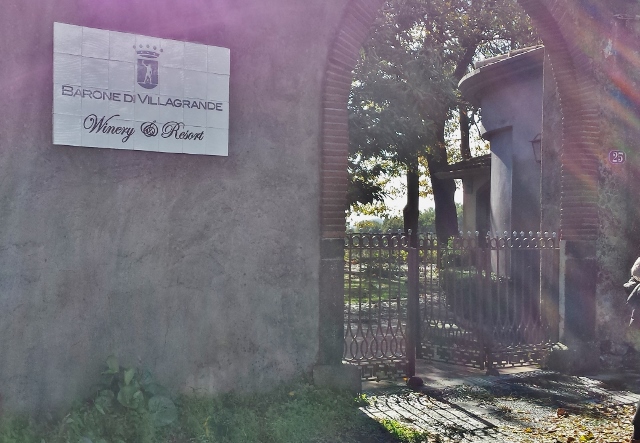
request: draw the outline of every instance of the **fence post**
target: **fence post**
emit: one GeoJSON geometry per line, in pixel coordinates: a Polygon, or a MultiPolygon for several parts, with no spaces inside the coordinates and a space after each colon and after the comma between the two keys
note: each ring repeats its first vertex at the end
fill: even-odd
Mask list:
{"type": "Polygon", "coordinates": [[[493,362],[493,315],[494,303],[497,303],[493,295],[491,285],[491,247],[483,248],[479,243],[477,249],[480,255],[480,268],[478,271],[480,275],[480,279],[479,290],[481,294],[479,298],[482,302],[482,306],[478,306],[478,314],[480,318],[478,330],[480,331],[479,337],[482,356],[480,365],[480,369],[487,369],[488,373],[492,370],[493,362]]]}
{"type": "Polygon", "coordinates": [[[407,357],[408,359],[407,376],[415,376],[416,358],[417,349],[420,345],[420,321],[419,298],[419,270],[418,249],[411,246],[408,250],[408,289],[407,312],[407,357]]]}

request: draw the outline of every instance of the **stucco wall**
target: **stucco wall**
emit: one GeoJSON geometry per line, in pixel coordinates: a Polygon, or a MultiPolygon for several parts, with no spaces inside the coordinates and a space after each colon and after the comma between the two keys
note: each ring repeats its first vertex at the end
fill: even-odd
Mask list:
{"type": "MultiPolygon", "coordinates": [[[[534,157],[530,141],[542,131],[542,69],[537,72],[526,75],[520,74],[516,78],[505,79],[482,90],[480,103],[482,108],[483,125],[487,133],[486,137],[491,141],[492,159],[492,230],[500,232],[525,231],[539,231],[540,173],[539,166],[534,157]],[[510,202],[506,207],[504,202],[510,202]]],[[[473,82],[473,75],[466,81],[473,82]]],[[[492,69],[491,65],[484,69],[492,69]]]]}
{"type": "MultiPolygon", "coordinates": [[[[513,164],[512,148],[513,142],[513,135],[512,128],[509,126],[498,132],[493,134],[491,138],[491,170],[490,221],[491,231],[495,233],[511,232],[512,224],[512,213],[511,208],[513,200],[513,182],[512,178],[513,164]]],[[[486,108],[483,108],[486,114],[486,108]]]]}
{"type": "Polygon", "coordinates": [[[318,350],[319,196],[319,153],[322,81],[328,51],[346,0],[255,0],[204,2],[169,0],[140,0],[109,2],[62,0],[32,3],[9,0],[0,15],[0,86],[3,101],[0,110],[0,405],[6,410],[37,410],[57,408],[87,394],[107,356],[115,353],[123,363],[150,368],[162,383],[174,389],[202,388],[209,392],[258,389],[309,370],[316,360],[318,350]],[[53,21],[227,47],[231,50],[229,158],[57,146],[51,145],[53,21]]]}

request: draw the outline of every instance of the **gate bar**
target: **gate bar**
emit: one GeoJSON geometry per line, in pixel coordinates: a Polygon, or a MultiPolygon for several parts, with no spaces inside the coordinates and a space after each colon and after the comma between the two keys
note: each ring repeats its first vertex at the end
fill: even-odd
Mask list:
{"type": "Polygon", "coordinates": [[[406,354],[408,359],[407,368],[407,376],[411,377],[415,375],[416,361],[416,355],[417,351],[420,347],[420,320],[419,297],[419,258],[418,249],[411,246],[408,250],[408,289],[407,312],[407,331],[406,354]]]}

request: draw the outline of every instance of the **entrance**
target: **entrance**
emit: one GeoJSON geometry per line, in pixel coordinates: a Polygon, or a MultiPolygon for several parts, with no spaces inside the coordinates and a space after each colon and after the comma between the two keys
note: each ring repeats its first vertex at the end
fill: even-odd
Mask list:
{"type": "MultiPolygon", "coordinates": [[[[595,324],[595,284],[590,284],[593,279],[593,253],[599,228],[597,196],[599,171],[600,127],[602,116],[597,100],[593,100],[592,58],[585,57],[579,36],[581,27],[575,25],[586,15],[576,16],[572,3],[561,0],[518,0],[533,21],[543,41],[552,65],[563,117],[561,154],[558,158],[562,161],[560,186],[562,191],[560,206],[562,213],[560,225],[563,240],[569,243],[575,252],[572,271],[565,276],[565,286],[580,288],[582,296],[580,312],[589,314],[584,330],[592,334],[593,328],[587,325],[595,324]]],[[[344,237],[346,200],[348,143],[349,139],[347,105],[352,79],[352,70],[369,29],[383,4],[383,0],[353,0],[348,3],[336,32],[334,42],[327,56],[327,64],[324,75],[321,160],[320,169],[322,188],[320,207],[321,227],[321,249],[320,282],[329,282],[320,288],[321,304],[319,319],[322,326],[320,341],[320,362],[329,363],[339,359],[339,334],[334,333],[345,324],[335,308],[339,301],[334,299],[336,280],[339,284],[343,272],[338,265],[342,259],[342,244],[344,237]]],[[[542,287],[548,284],[555,289],[548,293],[557,297],[557,280],[541,278],[542,287]]],[[[344,359],[356,363],[367,364],[361,357],[348,355],[345,348],[344,359]]],[[[354,333],[355,340],[362,340],[368,327],[354,333]]],[[[549,326],[557,328],[557,322],[551,321],[549,326]]]]}

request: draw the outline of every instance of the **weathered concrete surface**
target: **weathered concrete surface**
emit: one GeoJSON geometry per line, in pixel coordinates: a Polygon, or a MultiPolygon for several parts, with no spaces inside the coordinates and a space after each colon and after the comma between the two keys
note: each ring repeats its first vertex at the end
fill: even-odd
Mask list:
{"type": "Polygon", "coordinates": [[[0,397],[6,411],[57,408],[87,394],[107,356],[115,353],[124,364],[149,367],[162,383],[174,389],[198,388],[209,392],[257,389],[311,370],[318,354],[319,276],[319,133],[323,71],[328,49],[347,0],[206,1],[148,0],[97,2],[86,0],[59,0],[35,4],[12,0],[4,2],[0,22],[0,88],[3,102],[0,111],[0,397]],[[52,146],[52,42],[54,21],[227,47],[231,48],[230,121],[229,158],[52,146]]]}

